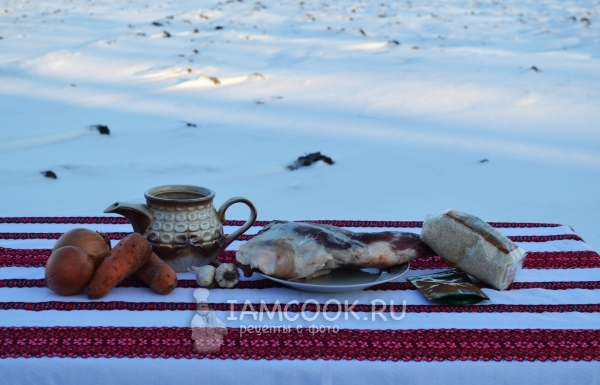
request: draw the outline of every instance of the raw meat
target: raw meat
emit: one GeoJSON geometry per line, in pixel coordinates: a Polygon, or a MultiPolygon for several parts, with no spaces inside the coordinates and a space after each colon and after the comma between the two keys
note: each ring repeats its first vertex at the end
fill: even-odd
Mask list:
{"type": "Polygon", "coordinates": [[[390,231],[366,233],[356,233],[337,227],[329,225],[298,222],[274,222],[264,228],[248,242],[241,246],[236,256],[238,262],[247,267],[256,268],[265,274],[284,279],[297,279],[324,274],[333,269],[344,267],[349,268],[360,268],[367,267],[384,268],[404,263],[417,258],[435,255],[435,252],[419,239],[418,234],[390,231]]]}

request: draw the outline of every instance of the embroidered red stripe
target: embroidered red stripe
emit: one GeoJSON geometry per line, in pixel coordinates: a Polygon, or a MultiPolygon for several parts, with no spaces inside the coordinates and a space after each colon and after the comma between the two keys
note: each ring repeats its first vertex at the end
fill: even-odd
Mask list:
{"type": "MultiPolygon", "coordinates": [[[[88,310],[105,311],[117,310],[140,311],[195,311],[197,304],[193,302],[128,302],[122,301],[100,302],[69,302],[49,301],[47,302],[0,302],[0,310],[16,310],[39,311],[55,310],[62,311],[84,311],[88,310]]],[[[592,313],[600,312],[600,304],[572,304],[550,305],[432,305],[406,305],[405,313],[565,313],[569,312],[592,313]]],[[[209,307],[217,311],[259,311],[263,305],[265,311],[279,310],[283,315],[284,304],[276,305],[272,303],[262,305],[258,303],[251,304],[240,303],[236,304],[222,303],[212,303],[209,307]]],[[[372,304],[357,304],[350,307],[353,312],[375,312],[390,313],[392,310],[391,306],[373,308],[372,304]]],[[[304,311],[317,312],[317,306],[312,303],[302,305],[292,304],[286,307],[286,312],[296,313],[304,311]]],[[[332,312],[346,312],[350,311],[343,304],[339,307],[333,304],[328,304],[327,311],[332,312]]],[[[394,304],[393,311],[397,313],[403,313],[402,303],[394,304]]],[[[325,312],[325,306],[321,303],[318,308],[318,312],[325,312]]]]}
{"type": "Polygon", "coordinates": [[[0,358],[62,357],[103,358],[192,358],[262,360],[312,360],[427,361],[600,361],[600,330],[526,329],[480,329],[360,330],[348,329],[312,334],[306,329],[265,329],[274,332],[241,333],[240,329],[228,328],[218,352],[210,353],[199,353],[194,350],[190,328],[78,327],[0,327],[0,358]]]}
{"type": "Polygon", "coordinates": [[[0,223],[19,224],[127,224],[130,222],[124,217],[87,217],[78,216],[74,217],[0,217],[0,223]]]}
{"type": "MultiPolygon", "coordinates": [[[[596,290],[600,289],[600,281],[571,281],[566,282],[513,282],[507,290],[511,290],[534,289],[538,288],[548,290],[562,290],[577,289],[596,290]]],[[[4,279],[0,281],[0,288],[40,288],[45,287],[45,279],[4,279]]],[[[285,286],[276,282],[266,279],[246,281],[241,281],[236,285],[235,289],[265,289],[285,286]]],[[[365,289],[372,291],[392,291],[416,290],[415,286],[409,282],[388,282],[365,289]]],[[[147,287],[146,284],[136,279],[128,278],[119,283],[116,287],[134,288],[147,287]]],[[[198,288],[199,286],[195,280],[188,280],[180,279],[178,282],[178,288],[198,288]]],[[[476,285],[482,288],[490,288],[486,284],[479,282],[476,285]]]]}
{"type": "MultiPolygon", "coordinates": [[[[527,269],[551,269],[600,268],[600,255],[594,251],[564,251],[562,252],[528,252],[525,258],[523,267],[527,269]]],[[[4,248],[0,247],[0,267],[44,267],[47,259],[51,253],[51,249],[18,249],[4,248]]],[[[410,266],[411,270],[447,269],[452,267],[440,257],[431,257],[411,261],[410,266]]],[[[226,250],[218,257],[219,261],[224,262],[235,263],[235,250],[226,250]]]]}
{"type": "MultiPolygon", "coordinates": [[[[518,243],[521,242],[544,242],[560,240],[569,240],[582,241],[584,240],[577,235],[573,234],[566,234],[562,235],[536,236],[506,236],[511,240],[518,243]]],[[[247,241],[253,238],[255,236],[253,235],[242,234],[237,240],[243,241],[247,241]]]]}
{"type": "MultiPolygon", "coordinates": [[[[129,222],[126,218],[122,217],[0,217],[0,223],[31,224],[128,224],[129,222]]],[[[343,227],[371,227],[418,228],[422,227],[422,221],[378,221],[344,220],[303,220],[303,222],[326,224],[343,227]]],[[[488,222],[491,226],[499,228],[522,228],[545,227],[558,227],[562,224],[542,223],[522,223],[500,222],[488,222]]],[[[241,226],[246,222],[241,220],[227,220],[224,224],[228,226],[241,226]]],[[[273,222],[271,221],[255,221],[254,226],[264,226],[273,222]]]]}
{"type": "MultiPolygon", "coordinates": [[[[528,269],[577,269],[600,268],[600,256],[596,251],[572,251],[550,252],[528,252],[525,257],[523,264],[523,268],[528,269]]],[[[410,261],[410,270],[423,270],[448,269],[452,267],[451,265],[440,257],[436,257],[424,258],[410,261]]]]}
{"type": "MultiPolygon", "coordinates": [[[[64,233],[0,233],[0,239],[22,240],[41,239],[57,240],[64,233]]],[[[120,240],[131,233],[127,232],[105,232],[104,234],[108,236],[112,240],[120,240]]]]}
{"type": "MultiPolygon", "coordinates": [[[[565,234],[563,235],[537,236],[508,236],[508,238],[515,242],[544,242],[562,240],[569,240],[582,241],[584,240],[575,234],[565,234]]],[[[63,233],[0,233],[0,239],[20,240],[39,239],[58,239],[63,233]]],[[[131,233],[124,232],[104,232],[111,240],[120,240],[131,233]]],[[[242,241],[248,241],[254,237],[254,235],[243,234],[236,239],[242,241]]]]}

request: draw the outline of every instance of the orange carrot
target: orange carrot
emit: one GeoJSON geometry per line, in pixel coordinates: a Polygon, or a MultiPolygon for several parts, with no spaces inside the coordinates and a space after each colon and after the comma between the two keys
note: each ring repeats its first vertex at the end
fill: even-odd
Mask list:
{"type": "Polygon", "coordinates": [[[134,273],[134,276],[147,284],[151,289],[160,294],[168,294],[174,290],[177,285],[178,281],[176,273],[168,264],[163,261],[154,253],[152,253],[150,260],[134,273]]]}
{"type": "Polygon", "coordinates": [[[102,297],[115,286],[128,276],[132,274],[149,261],[152,254],[152,248],[149,242],[141,235],[137,233],[132,233],[125,237],[114,247],[106,258],[102,262],[94,274],[88,286],[88,297],[91,299],[98,299],[102,297]]]}

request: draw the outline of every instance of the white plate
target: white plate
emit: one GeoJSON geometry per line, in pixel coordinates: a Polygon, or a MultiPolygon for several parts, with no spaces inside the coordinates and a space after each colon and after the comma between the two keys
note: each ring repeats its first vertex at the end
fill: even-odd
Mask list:
{"type": "Polygon", "coordinates": [[[357,291],[396,279],[405,273],[409,267],[409,262],[384,269],[374,268],[352,269],[340,269],[334,270],[329,274],[320,276],[310,279],[306,278],[290,281],[273,277],[258,272],[256,273],[268,279],[298,290],[320,293],[339,293],[357,291]]]}

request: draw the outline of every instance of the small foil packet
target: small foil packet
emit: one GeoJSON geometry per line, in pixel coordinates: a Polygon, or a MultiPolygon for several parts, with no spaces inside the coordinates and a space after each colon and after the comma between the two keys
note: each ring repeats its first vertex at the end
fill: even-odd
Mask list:
{"type": "Polygon", "coordinates": [[[419,276],[408,277],[407,279],[428,299],[442,302],[446,304],[457,305],[462,305],[473,304],[485,300],[489,300],[489,298],[476,284],[472,282],[468,275],[462,271],[457,269],[454,269],[438,273],[419,276]]]}

